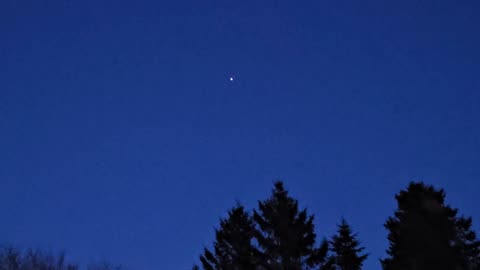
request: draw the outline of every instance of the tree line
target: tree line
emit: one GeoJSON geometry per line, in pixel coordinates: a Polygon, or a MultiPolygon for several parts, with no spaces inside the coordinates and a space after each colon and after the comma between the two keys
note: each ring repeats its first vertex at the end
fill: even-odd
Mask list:
{"type": "MultiPolygon", "coordinates": [[[[343,217],[339,224],[336,233],[328,239],[324,238],[317,243],[317,237],[314,226],[314,215],[307,213],[307,209],[300,209],[297,200],[290,196],[281,181],[275,183],[269,198],[258,202],[258,207],[249,213],[242,205],[238,204],[228,211],[227,217],[220,220],[220,224],[215,231],[215,238],[212,249],[205,248],[199,258],[200,264],[194,266],[192,270],[361,270],[363,263],[368,256],[349,223],[343,217]]],[[[389,247],[385,258],[380,259],[380,265],[383,270],[480,270],[480,242],[472,228],[472,221],[470,217],[459,216],[458,211],[445,203],[445,193],[443,189],[437,189],[422,182],[412,182],[395,196],[397,207],[392,216],[388,217],[384,225],[388,232],[389,247]]]]}
{"type": "MultiPolygon", "coordinates": [[[[258,202],[257,208],[249,212],[239,202],[228,211],[226,218],[222,218],[215,232],[215,239],[211,249],[205,248],[199,257],[199,264],[194,266],[195,270],[361,270],[368,255],[349,222],[343,218],[339,222],[336,233],[328,238],[322,238],[319,242],[314,225],[314,215],[299,207],[298,201],[289,194],[282,182],[275,182],[270,197],[258,202]]],[[[395,195],[397,207],[392,215],[386,219],[384,226],[388,233],[389,246],[386,251],[387,256],[379,261],[382,270],[480,270],[480,242],[472,228],[472,218],[458,215],[458,210],[446,204],[444,190],[435,188],[422,182],[411,182],[407,187],[395,195]]],[[[80,270],[76,263],[67,262],[63,253],[55,254],[34,250],[23,251],[10,247],[2,247],[0,251],[0,270],[80,270]]],[[[93,270],[119,270],[125,267],[102,262],[88,265],[80,269],[93,270]]]]}
{"type": "Polygon", "coordinates": [[[67,261],[64,251],[57,254],[51,252],[47,252],[36,249],[21,250],[10,246],[5,246],[0,249],[0,270],[77,270],[81,269],[90,270],[122,270],[126,268],[120,265],[114,265],[105,261],[92,263],[82,268],[78,264],[67,261]]]}

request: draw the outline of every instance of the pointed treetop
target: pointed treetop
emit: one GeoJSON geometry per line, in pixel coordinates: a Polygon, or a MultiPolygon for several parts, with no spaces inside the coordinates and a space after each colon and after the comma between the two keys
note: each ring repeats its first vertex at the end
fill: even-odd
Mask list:
{"type": "Polygon", "coordinates": [[[364,247],[360,247],[360,242],[356,239],[357,235],[353,233],[351,227],[342,216],[341,222],[338,226],[337,233],[336,235],[332,236],[331,249],[333,253],[333,257],[336,265],[338,269],[345,270],[360,270],[363,264],[363,262],[368,256],[368,254],[360,254],[364,249],[364,247]]]}

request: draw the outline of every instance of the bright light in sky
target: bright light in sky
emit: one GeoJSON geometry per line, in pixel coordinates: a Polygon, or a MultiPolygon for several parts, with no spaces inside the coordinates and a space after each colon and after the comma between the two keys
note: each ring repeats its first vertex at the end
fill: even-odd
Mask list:
{"type": "Polygon", "coordinates": [[[229,77],[229,81],[232,82],[233,82],[234,78],[233,77],[229,77]]]}

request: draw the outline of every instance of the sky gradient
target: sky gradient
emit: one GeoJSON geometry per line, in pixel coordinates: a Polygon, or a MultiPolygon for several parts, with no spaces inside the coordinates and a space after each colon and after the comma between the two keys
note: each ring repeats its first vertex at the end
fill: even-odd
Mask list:
{"type": "Polygon", "coordinates": [[[1,0],[0,8],[0,243],[11,243],[17,246],[65,249],[72,259],[81,263],[103,259],[141,270],[164,269],[189,270],[204,247],[211,244],[219,218],[238,200],[251,209],[258,200],[268,198],[274,180],[282,179],[293,196],[316,217],[318,237],[331,236],[342,215],[349,221],[370,254],[365,269],[381,269],[378,260],[387,248],[385,220],[395,209],[394,194],[412,180],[420,180],[446,189],[448,202],[462,214],[473,216],[475,230],[480,231],[480,215],[477,196],[480,189],[480,66],[480,1],[343,1],[274,1],[270,0],[220,1],[31,1],[1,0]]]}

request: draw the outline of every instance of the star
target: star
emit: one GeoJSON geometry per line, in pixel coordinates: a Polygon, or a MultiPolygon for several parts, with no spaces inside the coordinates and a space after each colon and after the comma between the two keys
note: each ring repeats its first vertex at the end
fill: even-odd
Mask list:
{"type": "Polygon", "coordinates": [[[229,81],[232,82],[234,81],[234,78],[233,77],[229,77],[229,81]]]}

